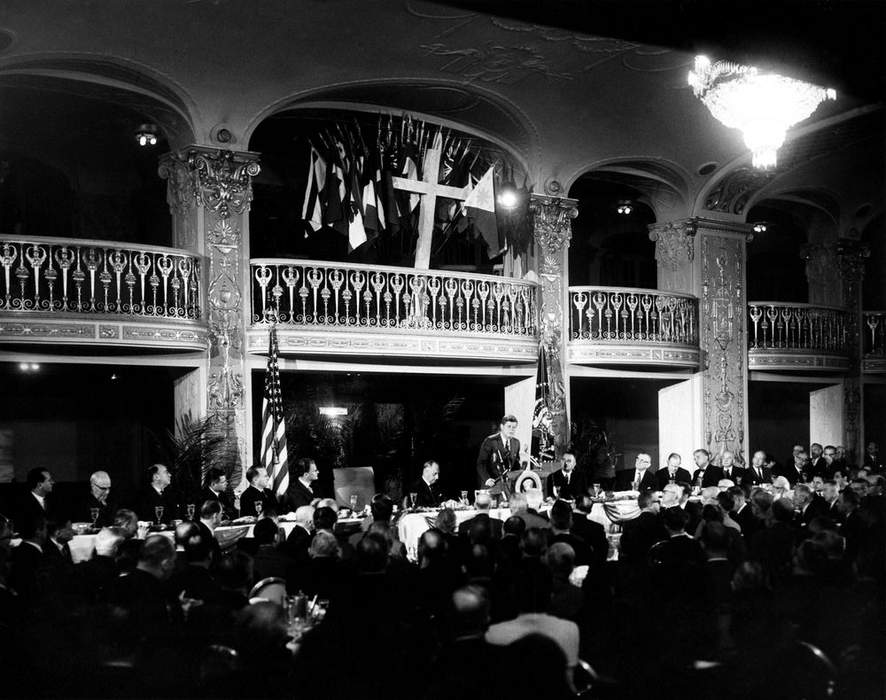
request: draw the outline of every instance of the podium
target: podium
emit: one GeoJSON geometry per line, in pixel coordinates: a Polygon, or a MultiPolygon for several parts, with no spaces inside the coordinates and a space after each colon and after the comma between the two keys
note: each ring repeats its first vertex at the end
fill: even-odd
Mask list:
{"type": "Polygon", "coordinates": [[[523,482],[532,482],[531,476],[528,480],[523,476],[528,472],[537,478],[539,488],[544,490],[545,479],[551,474],[561,468],[561,462],[545,462],[541,463],[536,467],[511,470],[504,475],[504,479],[497,482],[494,486],[489,489],[490,494],[499,495],[503,490],[503,483],[507,483],[509,493],[524,491],[528,488],[523,486],[523,482]]]}

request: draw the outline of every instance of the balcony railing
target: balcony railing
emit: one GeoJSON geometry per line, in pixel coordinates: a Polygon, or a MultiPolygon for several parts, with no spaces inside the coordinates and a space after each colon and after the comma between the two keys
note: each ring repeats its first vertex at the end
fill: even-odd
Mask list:
{"type": "Polygon", "coordinates": [[[623,343],[627,341],[645,344],[698,345],[698,300],[690,295],[646,289],[587,286],[583,287],[570,287],[570,341],[590,341],[594,343],[623,343]]]}
{"type": "Polygon", "coordinates": [[[748,302],[749,326],[749,346],[752,351],[797,351],[808,354],[820,353],[829,354],[841,354],[845,351],[846,313],[842,308],[780,302],[748,302]]]}
{"type": "Polygon", "coordinates": [[[3,272],[3,286],[0,298],[0,312],[42,312],[49,314],[124,315],[139,318],[200,319],[201,274],[199,257],[178,250],[144,245],[129,245],[109,241],[0,236],[0,262],[3,272]]]}
{"type": "Polygon", "coordinates": [[[864,325],[866,330],[865,337],[864,352],[866,356],[886,358],[886,311],[864,311],[864,325]]]}
{"type": "Polygon", "coordinates": [[[537,292],[535,283],[495,276],[453,272],[298,260],[259,259],[251,261],[253,291],[252,324],[266,324],[276,314],[276,320],[283,327],[288,326],[336,329],[410,329],[459,334],[492,334],[498,337],[531,338],[537,334],[537,292]]]}

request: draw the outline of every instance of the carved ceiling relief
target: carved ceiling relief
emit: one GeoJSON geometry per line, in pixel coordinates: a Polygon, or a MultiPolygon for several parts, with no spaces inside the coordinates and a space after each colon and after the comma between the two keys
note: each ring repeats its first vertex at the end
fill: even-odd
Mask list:
{"type": "Polygon", "coordinates": [[[741,167],[734,170],[721,179],[705,198],[704,209],[711,211],[717,211],[741,216],[745,211],[747,204],[752,196],[768,184],[777,174],[773,171],[763,171],[748,167],[741,167]]]}
{"type": "Polygon", "coordinates": [[[737,238],[705,234],[702,240],[703,283],[701,304],[702,312],[701,345],[707,356],[703,389],[704,403],[705,438],[711,452],[720,456],[724,451],[734,452],[737,462],[745,463],[747,456],[744,449],[745,375],[746,369],[744,365],[745,331],[744,250],[746,241],[737,238]]]}

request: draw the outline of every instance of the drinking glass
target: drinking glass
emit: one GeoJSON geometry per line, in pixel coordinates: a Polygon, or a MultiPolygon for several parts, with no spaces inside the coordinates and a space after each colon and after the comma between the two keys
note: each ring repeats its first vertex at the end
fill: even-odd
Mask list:
{"type": "Polygon", "coordinates": [[[411,507],[414,509],[418,509],[418,496],[417,492],[411,492],[409,493],[411,507]]]}
{"type": "Polygon", "coordinates": [[[100,513],[100,509],[96,507],[92,507],[90,510],[90,515],[92,522],[92,526],[95,527],[100,513]]]}
{"type": "Polygon", "coordinates": [[[157,525],[162,525],[162,520],[164,513],[165,508],[161,505],[157,505],[159,506],[155,506],[155,513],[157,525]]]}
{"type": "Polygon", "coordinates": [[[260,516],[262,512],[263,508],[263,504],[262,501],[258,500],[254,503],[255,510],[256,512],[256,516],[260,516]]]}
{"type": "Polygon", "coordinates": [[[559,499],[560,490],[559,486],[554,485],[552,488],[553,494],[555,499],[559,499]]]}
{"type": "Polygon", "coordinates": [[[601,484],[599,483],[595,483],[591,486],[593,487],[594,495],[596,497],[598,497],[601,492],[601,484]]]}
{"type": "Polygon", "coordinates": [[[195,514],[195,504],[191,503],[187,505],[187,510],[188,520],[189,520],[193,521],[195,514]]]}
{"type": "Polygon", "coordinates": [[[355,515],[357,514],[358,498],[357,494],[351,494],[349,499],[351,511],[355,515]]]}
{"type": "Polygon", "coordinates": [[[469,505],[468,498],[468,491],[463,489],[460,493],[460,502],[463,506],[467,506],[469,505]]]}

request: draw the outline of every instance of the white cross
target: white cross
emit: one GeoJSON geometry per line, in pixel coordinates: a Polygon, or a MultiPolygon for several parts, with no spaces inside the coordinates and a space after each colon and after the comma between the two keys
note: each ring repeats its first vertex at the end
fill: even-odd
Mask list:
{"type": "Polygon", "coordinates": [[[443,185],[437,182],[442,148],[442,138],[438,131],[432,146],[428,147],[423,162],[423,180],[412,180],[401,177],[392,177],[393,188],[421,195],[418,229],[419,234],[416,248],[414,268],[424,270],[429,269],[436,204],[436,197],[443,197],[464,201],[471,190],[470,184],[462,188],[443,185]]]}

